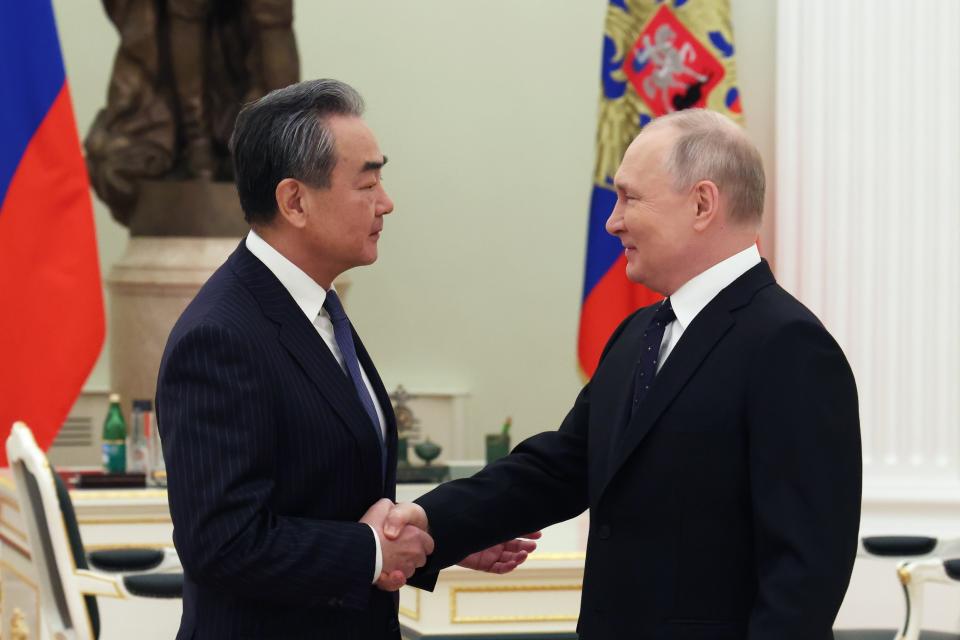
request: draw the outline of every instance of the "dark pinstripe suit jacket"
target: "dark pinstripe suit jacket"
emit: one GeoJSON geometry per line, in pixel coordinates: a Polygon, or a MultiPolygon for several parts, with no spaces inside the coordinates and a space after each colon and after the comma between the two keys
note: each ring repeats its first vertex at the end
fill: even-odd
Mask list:
{"type": "Polygon", "coordinates": [[[315,329],[280,282],[242,243],[202,288],[173,328],[161,362],[157,391],[157,412],[169,482],[169,501],[174,527],[174,541],[185,571],[184,608],[178,638],[316,638],[399,639],[395,598],[371,586],[374,568],[375,540],[368,526],[356,522],[374,501],[395,494],[396,428],[389,398],[366,350],[354,333],[357,353],[385,413],[388,445],[387,477],[383,479],[378,439],[350,382],[315,329]]]}

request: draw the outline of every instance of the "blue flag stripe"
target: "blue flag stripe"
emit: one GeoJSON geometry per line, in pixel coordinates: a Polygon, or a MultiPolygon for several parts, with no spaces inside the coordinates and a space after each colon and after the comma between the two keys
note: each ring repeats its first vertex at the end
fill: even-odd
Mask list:
{"type": "Polygon", "coordinates": [[[11,180],[25,150],[64,84],[65,76],[51,0],[0,0],[0,86],[5,87],[7,98],[0,102],[0,208],[3,204],[11,180]]]}
{"type": "Polygon", "coordinates": [[[590,215],[588,229],[587,251],[583,295],[584,300],[622,254],[623,248],[619,239],[615,236],[610,235],[605,229],[605,224],[615,205],[617,197],[614,191],[594,185],[590,208],[590,215]]]}

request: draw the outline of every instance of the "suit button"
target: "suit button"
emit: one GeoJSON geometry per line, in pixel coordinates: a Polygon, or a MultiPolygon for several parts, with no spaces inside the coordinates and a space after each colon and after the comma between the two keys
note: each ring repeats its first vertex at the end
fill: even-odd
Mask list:
{"type": "Polygon", "coordinates": [[[597,530],[597,534],[599,538],[605,540],[610,538],[611,534],[611,526],[604,524],[599,526],[597,530]]]}

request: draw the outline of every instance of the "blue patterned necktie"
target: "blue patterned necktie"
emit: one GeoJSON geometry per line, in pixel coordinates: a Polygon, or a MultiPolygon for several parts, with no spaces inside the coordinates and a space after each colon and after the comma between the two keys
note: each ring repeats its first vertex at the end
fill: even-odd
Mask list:
{"type": "Polygon", "coordinates": [[[644,339],[639,361],[636,366],[630,416],[632,418],[645,397],[656,375],[661,346],[666,326],[676,318],[669,297],[660,304],[643,334],[644,339]]]}
{"type": "Polygon", "coordinates": [[[335,291],[331,290],[327,292],[323,307],[329,315],[334,328],[335,339],[344,360],[347,370],[347,375],[351,380],[362,405],[369,417],[377,435],[377,439],[381,446],[381,453],[383,454],[384,442],[380,424],[374,404],[362,376],[353,340],[353,336],[350,323],[340,300],[335,291]]]}

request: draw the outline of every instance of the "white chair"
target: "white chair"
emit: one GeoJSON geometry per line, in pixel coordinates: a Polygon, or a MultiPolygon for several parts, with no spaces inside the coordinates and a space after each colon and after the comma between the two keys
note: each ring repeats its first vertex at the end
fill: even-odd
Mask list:
{"type": "Polygon", "coordinates": [[[921,630],[924,585],[928,583],[957,584],[960,580],[960,559],[942,559],[960,556],[960,540],[917,536],[876,536],[862,539],[857,557],[878,557],[899,559],[896,569],[896,574],[902,586],[905,599],[905,619],[899,629],[847,630],[834,630],[834,640],[960,640],[960,635],[955,633],[927,631],[921,630]]]}
{"type": "Polygon", "coordinates": [[[924,585],[929,583],[954,584],[960,582],[960,559],[945,560],[933,558],[902,563],[898,568],[898,575],[903,586],[907,603],[905,623],[896,640],[926,640],[936,638],[954,640],[960,639],[960,635],[953,633],[924,632],[920,629],[923,605],[922,593],[924,585]]]}
{"type": "Polygon", "coordinates": [[[121,575],[88,569],[76,519],[67,493],[66,503],[61,504],[54,475],[46,458],[26,425],[18,421],[14,426],[6,444],[8,459],[13,473],[19,505],[27,532],[31,559],[39,587],[41,618],[47,637],[57,640],[96,640],[99,634],[99,615],[94,595],[126,599],[134,596],[176,598],[182,595],[182,574],[165,573],[121,575]]]}

